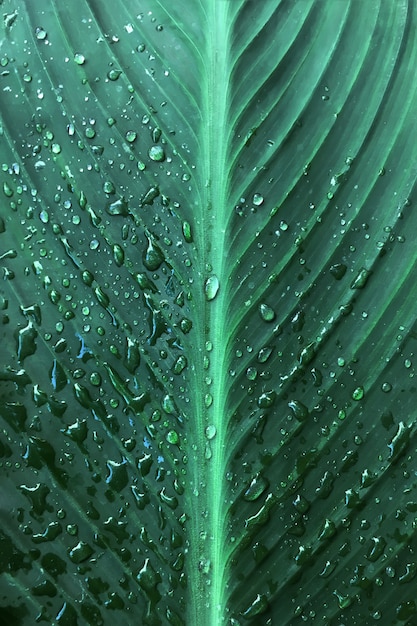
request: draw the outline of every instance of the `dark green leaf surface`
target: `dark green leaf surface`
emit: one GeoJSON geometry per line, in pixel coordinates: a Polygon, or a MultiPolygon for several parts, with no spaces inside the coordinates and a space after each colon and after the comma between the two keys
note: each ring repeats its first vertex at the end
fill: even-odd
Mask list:
{"type": "Polygon", "coordinates": [[[1,268],[0,445],[0,624],[216,626],[416,624],[417,618],[415,423],[416,261],[417,91],[417,16],[413,0],[184,0],[180,2],[121,0],[3,1],[0,47],[1,114],[0,247],[1,268]]]}

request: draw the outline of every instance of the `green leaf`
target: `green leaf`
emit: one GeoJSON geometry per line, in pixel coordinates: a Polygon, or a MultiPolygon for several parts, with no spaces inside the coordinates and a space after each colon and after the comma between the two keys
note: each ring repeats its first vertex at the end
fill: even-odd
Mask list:
{"type": "Polygon", "coordinates": [[[416,11],[412,0],[262,0],[103,1],[91,0],[20,2],[4,1],[0,56],[2,90],[0,242],[1,273],[0,440],[0,622],[5,624],[218,626],[324,624],[415,624],[416,524],[417,499],[415,470],[416,210],[417,143],[415,139],[417,42],[416,11]]]}

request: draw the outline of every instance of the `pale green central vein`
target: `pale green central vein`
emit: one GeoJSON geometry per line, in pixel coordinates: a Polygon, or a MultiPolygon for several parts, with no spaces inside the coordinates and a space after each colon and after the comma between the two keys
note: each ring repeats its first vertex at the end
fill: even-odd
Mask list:
{"type": "Polygon", "coordinates": [[[196,393],[203,391],[196,404],[199,408],[196,418],[198,429],[196,444],[198,456],[195,460],[193,482],[199,485],[194,523],[194,546],[190,546],[192,598],[188,623],[203,626],[220,626],[225,618],[226,587],[228,577],[225,546],[227,523],[225,448],[227,425],[227,399],[226,394],[227,368],[226,356],[227,330],[226,326],[227,270],[226,229],[228,209],[228,118],[230,66],[229,55],[228,2],[207,0],[207,33],[205,56],[205,75],[202,79],[202,125],[200,131],[200,181],[203,203],[199,210],[199,253],[201,308],[204,312],[203,323],[199,330],[199,355],[206,355],[206,364],[201,363],[196,373],[196,393]],[[204,298],[204,283],[209,276],[216,276],[220,284],[217,296],[210,301],[204,298]],[[212,399],[212,403],[203,401],[207,393],[212,399]],[[215,432],[214,437],[207,438],[207,432],[215,432]],[[207,350],[207,340],[213,347],[207,350]]]}

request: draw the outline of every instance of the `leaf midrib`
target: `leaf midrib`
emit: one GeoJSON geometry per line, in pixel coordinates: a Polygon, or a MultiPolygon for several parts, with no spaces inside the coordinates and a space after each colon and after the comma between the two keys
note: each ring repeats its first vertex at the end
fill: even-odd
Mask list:
{"type": "Polygon", "coordinates": [[[228,139],[229,83],[231,68],[229,54],[230,29],[228,3],[213,0],[207,4],[204,81],[201,87],[201,126],[199,130],[200,149],[199,162],[201,172],[197,183],[202,203],[196,208],[196,274],[198,278],[196,301],[196,343],[194,347],[195,363],[192,406],[196,408],[196,416],[188,416],[196,421],[190,462],[191,484],[199,495],[188,501],[191,507],[189,514],[191,519],[189,565],[190,603],[187,623],[213,626],[222,623],[225,613],[227,579],[226,528],[227,518],[225,488],[227,417],[227,322],[225,314],[228,295],[228,266],[225,261],[228,256],[226,229],[230,208],[227,163],[230,150],[228,139]],[[219,291],[214,300],[207,301],[204,292],[204,282],[211,275],[216,275],[220,283],[219,291]],[[208,442],[205,433],[208,425],[216,428],[216,436],[208,442]],[[209,564],[208,574],[203,572],[199,564],[202,559],[209,564]],[[210,407],[206,407],[205,400],[206,393],[214,399],[210,407]],[[207,445],[210,449],[211,458],[206,458],[207,445]],[[208,341],[212,347],[208,349],[208,341]]]}

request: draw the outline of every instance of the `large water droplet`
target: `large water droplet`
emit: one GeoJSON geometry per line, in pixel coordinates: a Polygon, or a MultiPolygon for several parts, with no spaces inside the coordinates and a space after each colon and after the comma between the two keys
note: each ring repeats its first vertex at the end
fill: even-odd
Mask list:
{"type": "Polygon", "coordinates": [[[157,162],[161,162],[165,160],[165,152],[162,146],[158,145],[153,145],[149,150],[149,155],[150,159],[157,162]]]}
{"type": "Polygon", "coordinates": [[[268,487],[270,483],[259,473],[255,475],[250,484],[244,493],[244,499],[248,501],[253,501],[257,500],[268,487]]]}
{"type": "Polygon", "coordinates": [[[106,208],[107,213],[111,215],[118,215],[127,216],[129,213],[128,208],[128,204],[124,198],[120,198],[112,202],[107,203],[106,208]]]}
{"type": "Polygon", "coordinates": [[[205,429],[205,435],[208,440],[212,440],[215,436],[217,431],[216,428],[217,427],[213,424],[209,424],[205,429]]]}
{"type": "Polygon", "coordinates": [[[17,338],[17,354],[18,360],[21,364],[25,358],[34,354],[36,350],[36,345],[35,341],[38,334],[31,321],[29,321],[26,327],[22,328],[18,333],[17,338]]]}
{"type": "Polygon", "coordinates": [[[143,262],[146,268],[151,271],[155,271],[160,267],[164,260],[164,256],[161,250],[153,241],[150,237],[147,237],[148,241],[147,247],[143,256],[143,262]]]}
{"type": "Polygon", "coordinates": [[[192,232],[190,223],[188,221],[184,221],[182,224],[182,229],[185,241],[190,244],[193,240],[192,232]]]}
{"type": "Polygon", "coordinates": [[[76,53],[74,56],[74,60],[76,64],[81,65],[83,65],[84,64],[86,60],[84,55],[80,53],[76,53]]]}
{"type": "Polygon", "coordinates": [[[276,315],[274,310],[268,305],[262,302],[259,306],[259,311],[262,319],[267,322],[271,322],[275,319],[276,315]]]}
{"type": "Polygon", "coordinates": [[[269,347],[267,346],[260,349],[258,355],[257,354],[257,359],[259,363],[265,363],[269,358],[272,353],[273,349],[273,347],[269,347]]]}
{"type": "Polygon", "coordinates": [[[41,41],[46,39],[47,35],[47,32],[41,27],[37,27],[35,31],[35,35],[37,39],[41,41]]]}
{"type": "Polygon", "coordinates": [[[369,270],[365,268],[361,268],[359,272],[355,278],[352,282],[350,288],[353,289],[360,289],[364,288],[372,272],[369,270]]]}
{"type": "Polygon", "coordinates": [[[117,266],[120,267],[123,265],[124,261],[124,251],[122,247],[118,244],[114,244],[113,247],[113,257],[117,266]]]}
{"type": "Polygon", "coordinates": [[[180,355],[176,360],[174,364],[172,369],[174,374],[178,375],[179,374],[187,367],[187,360],[185,356],[184,355],[180,355]]]}
{"type": "Polygon", "coordinates": [[[255,193],[253,197],[253,203],[255,206],[259,206],[263,204],[264,200],[263,196],[261,194],[257,193],[255,193]]]}
{"type": "Polygon", "coordinates": [[[213,276],[208,277],[204,285],[204,290],[206,298],[209,301],[213,300],[216,296],[219,290],[220,285],[218,277],[215,275],[211,275],[213,276]]]}

